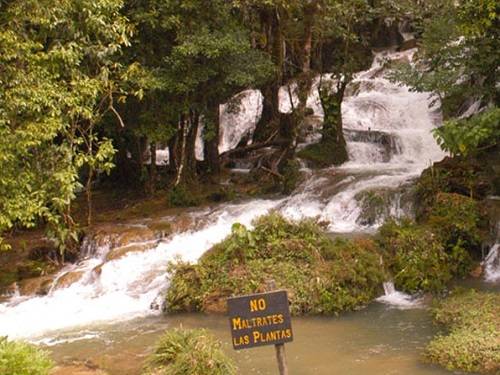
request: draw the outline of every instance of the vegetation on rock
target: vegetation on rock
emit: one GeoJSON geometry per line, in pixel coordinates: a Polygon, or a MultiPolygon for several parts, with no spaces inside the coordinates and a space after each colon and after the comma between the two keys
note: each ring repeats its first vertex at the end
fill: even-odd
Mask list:
{"type": "Polygon", "coordinates": [[[500,297],[499,293],[478,292],[474,290],[455,290],[450,297],[442,301],[433,310],[435,321],[446,328],[447,333],[434,338],[426,348],[425,357],[428,361],[439,364],[453,371],[458,370],[488,374],[500,374],[500,297]]]}
{"type": "Polygon", "coordinates": [[[0,374],[19,375],[47,375],[53,366],[53,361],[49,358],[47,353],[31,345],[22,342],[8,341],[7,338],[0,338],[0,374]]]}
{"type": "Polygon", "coordinates": [[[237,373],[234,362],[225,354],[221,347],[221,343],[211,335],[208,331],[201,329],[195,329],[191,330],[180,328],[169,330],[159,339],[153,352],[148,359],[143,375],[232,375],[237,373]]]}
{"type": "Polygon", "coordinates": [[[441,242],[429,229],[420,226],[410,221],[404,221],[400,223],[390,221],[381,228],[377,241],[379,246],[385,253],[386,262],[391,273],[396,287],[401,290],[412,293],[419,291],[437,292],[443,290],[452,277],[452,263],[441,242]]]}
{"type": "Polygon", "coordinates": [[[225,312],[225,298],[235,295],[265,291],[267,280],[274,279],[278,288],[288,289],[292,314],[328,314],[355,309],[367,304],[377,295],[386,276],[381,265],[381,258],[374,243],[369,240],[357,240],[353,241],[340,239],[333,240],[326,236],[319,225],[310,220],[295,222],[276,214],[271,214],[255,220],[252,231],[241,224],[234,224],[231,235],[211,249],[194,265],[179,263],[170,265],[172,274],[171,283],[166,296],[166,308],[169,312],[192,311],[225,312]]]}

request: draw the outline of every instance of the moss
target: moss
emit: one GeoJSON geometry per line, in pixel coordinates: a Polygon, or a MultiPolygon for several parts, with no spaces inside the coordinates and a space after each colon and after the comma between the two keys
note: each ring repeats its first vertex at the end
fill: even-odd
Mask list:
{"type": "Polygon", "coordinates": [[[148,359],[143,375],[232,375],[237,373],[234,363],[221,349],[221,343],[205,330],[201,329],[189,330],[180,328],[167,331],[158,342],[154,351],[148,359]]]}
{"type": "Polygon", "coordinates": [[[283,185],[282,192],[285,194],[290,194],[294,191],[301,181],[300,164],[297,160],[289,160],[286,165],[283,172],[283,185]]]}
{"type": "Polygon", "coordinates": [[[309,145],[297,153],[297,156],[307,161],[312,167],[319,168],[328,167],[334,165],[339,165],[347,161],[348,157],[346,148],[332,141],[325,141],[309,145]]]}
{"type": "Polygon", "coordinates": [[[49,358],[47,353],[31,345],[25,343],[9,341],[5,338],[0,338],[0,374],[25,375],[47,375],[53,366],[53,361],[49,358]]]}
{"type": "Polygon", "coordinates": [[[355,199],[359,202],[362,212],[360,216],[359,222],[363,225],[373,225],[382,217],[386,214],[388,210],[387,197],[387,192],[383,191],[365,191],[356,195],[355,199]]]}
{"type": "Polygon", "coordinates": [[[54,272],[57,268],[56,263],[43,260],[27,260],[20,264],[17,268],[17,272],[19,279],[23,279],[42,276],[50,274],[54,272]]]}
{"type": "Polygon", "coordinates": [[[172,207],[185,207],[196,206],[201,203],[201,199],[184,185],[178,185],[170,190],[168,193],[168,201],[172,207]]]}
{"type": "Polygon", "coordinates": [[[389,221],[381,227],[377,240],[378,244],[384,251],[385,258],[394,280],[395,286],[404,291],[411,293],[421,291],[437,292],[443,290],[451,279],[455,265],[451,265],[449,257],[438,237],[427,228],[416,224],[410,221],[404,221],[400,223],[389,221]]]}
{"type": "Polygon", "coordinates": [[[471,253],[480,253],[481,246],[481,242],[485,235],[485,231],[481,229],[487,227],[487,223],[480,211],[479,205],[477,201],[471,198],[455,193],[443,193],[441,192],[436,194],[433,200],[433,205],[429,209],[425,221],[429,226],[433,228],[434,232],[439,235],[447,248],[451,248],[458,245],[471,253]]]}
{"type": "Polygon", "coordinates": [[[380,257],[373,242],[368,240],[350,241],[338,239],[334,241],[327,237],[315,222],[308,220],[298,222],[290,221],[277,214],[271,214],[258,219],[253,223],[255,227],[252,231],[239,224],[235,224],[230,235],[207,252],[196,265],[191,266],[187,269],[185,264],[172,265],[173,276],[171,286],[167,292],[166,299],[167,312],[189,311],[194,306],[201,311],[219,311],[226,298],[230,296],[264,291],[267,279],[274,279],[278,288],[288,289],[293,314],[325,313],[329,314],[358,308],[368,303],[378,294],[381,283],[385,280],[385,274],[380,264],[380,257]]]}
{"type": "Polygon", "coordinates": [[[435,321],[440,324],[446,329],[447,333],[434,338],[427,347],[424,355],[426,360],[443,366],[450,370],[459,370],[489,374],[500,374],[500,295],[495,293],[478,292],[474,290],[455,290],[451,296],[438,304],[433,310],[435,321]]]}

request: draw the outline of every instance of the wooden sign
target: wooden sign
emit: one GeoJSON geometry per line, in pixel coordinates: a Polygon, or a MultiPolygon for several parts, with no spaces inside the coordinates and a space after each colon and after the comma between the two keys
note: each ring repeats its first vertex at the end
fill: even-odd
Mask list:
{"type": "Polygon", "coordinates": [[[231,298],[227,299],[230,326],[232,337],[233,347],[238,350],[267,345],[278,345],[293,341],[293,334],[292,330],[288,299],[286,291],[273,291],[273,292],[250,295],[231,298]]]}

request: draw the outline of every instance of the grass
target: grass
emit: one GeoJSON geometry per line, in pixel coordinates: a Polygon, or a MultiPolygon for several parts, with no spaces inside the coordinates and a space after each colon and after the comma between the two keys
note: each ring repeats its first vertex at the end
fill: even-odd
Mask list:
{"type": "Polygon", "coordinates": [[[5,338],[0,338],[0,374],[11,375],[47,375],[53,366],[53,361],[49,358],[47,353],[31,345],[21,342],[9,341],[5,338]]]}
{"type": "Polygon", "coordinates": [[[167,331],[159,340],[154,351],[148,359],[142,375],[235,375],[237,372],[234,362],[224,353],[221,347],[221,343],[217,340],[207,331],[203,329],[196,329],[190,330],[179,328],[167,331]]]}
{"type": "Polygon", "coordinates": [[[488,374],[500,374],[500,294],[496,293],[478,292],[474,290],[455,290],[450,297],[440,302],[433,310],[434,320],[445,329],[446,333],[433,339],[426,349],[424,357],[427,361],[438,364],[452,371],[458,370],[488,374]]]}

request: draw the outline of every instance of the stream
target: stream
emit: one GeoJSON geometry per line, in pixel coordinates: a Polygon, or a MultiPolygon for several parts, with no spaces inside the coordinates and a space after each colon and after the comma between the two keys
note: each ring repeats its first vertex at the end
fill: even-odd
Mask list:
{"type": "MultiPolygon", "coordinates": [[[[145,356],[164,329],[178,326],[207,328],[223,341],[227,352],[235,358],[242,374],[276,374],[273,348],[260,348],[249,351],[235,352],[231,349],[227,318],[200,314],[163,316],[150,305],[160,299],[168,285],[167,262],[178,259],[194,263],[207,250],[230,233],[232,225],[237,222],[250,226],[253,219],[274,209],[291,218],[316,217],[328,223],[328,230],[334,234],[356,235],[374,233],[387,217],[411,216],[413,211],[412,194],[413,181],[427,167],[445,156],[434,140],[430,131],[441,123],[439,107],[429,93],[416,93],[390,82],[384,75],[384,59],[411,61],[414,50],[404,52],[377,54],[370,69],[357,75],[343,104],[343,116],[350,161],[340,167],[313,171],[304,166],[305,182],[290,196],[219,205],[188,213],[194,218],[191,227],[166,239],[149,249],[111,260],[106,257],[113,248],[111,242],[102,244],[78,263],[67,267],[60,273],[77,272],[83,276],[65,288],[52,288],[46,296],[14,296],[0,307],[0,334],[48,346],[57,360],[69,358],[88,359],[114,374],[138,374],[145,356]],[[370,208],[374,196],[381,204],[370,208]]],[[[410,375],[443,374],[448,372],[419,362],[420,351],[436,332],[427,309],[423,303],[384,285],[387,294],[364,310],[330,318],[309,317],[292,319],[296,341],[286,347],[291,374],[401,374],[410,375]]],[[[259,116],[261,95],[250,89],[242,101],[243,111],[238,115],[223,114],[221,149],[226,150],[237,145],[242,138],[252,133],[259,116]]],[[[323,115],[314,86],[308,104],[319,118],[323,115]]],[[[304,143],[314,141],[318,136],[313,133],[304,143]]],[[[282,111],[288,111],[284,102],[282,111]]],[[[168,221],[176,217],[164,217],[168,221]]]]}

